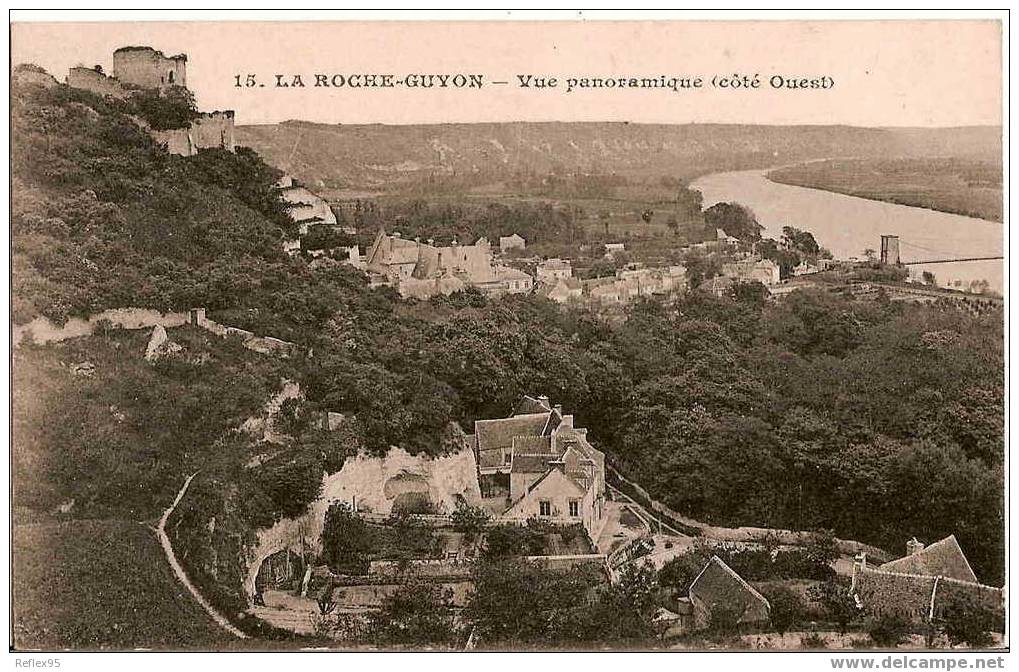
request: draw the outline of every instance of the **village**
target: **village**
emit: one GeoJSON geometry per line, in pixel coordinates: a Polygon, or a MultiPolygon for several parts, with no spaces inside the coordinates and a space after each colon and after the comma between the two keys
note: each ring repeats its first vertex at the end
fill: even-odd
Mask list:
{"type": "MultiPolygon", "coordinates": [[[[473,424],[451,421],[430,441],[444,450],[414,452],[396,443],[346,456],[338,470],[315,470],[315,495],[297,515],[277,515],[270,524],[246,531],[255,542],[243,546],[241,614],[217,607],[168,532],[191,503],[188,476],[156,528],[170,567],[205,611],[230,633],[239,615],[265,624],[271,631],[340,644],[368,642],[381,614],[411,587],[443,595],[440,608],[450,616],[456,649],[485,648],[486,640],[467,617],[484,568],[506,562],[588,580],[587,599],[592,606],[608,591],[629,591],[643,580],[653,586],[641,593],[655,648],[831,648],[860,648],[865,618],[896,617],[904,633],[890,646],[949,646],[947,635],[934,633],[932,624],[950,619],[959,603],[988,615],[995,645],[1004,619],[1004,588],[981,583],[956,536],[902,538],[896,548],[880,548],[823,530],[714,525],[674,509],[629,476],[626,462],[601,443],[602,439],[553,389],[529,389],[511,404],[472,418],[473,424]]],[[[671,257],[635,254],[629,238],[571,244],[558,256],[533,253],[530,242],[516,231],[470,240],[424,238],[403,233],[400,221],[387,222],[371,231],[351,225],[339,207],[284,170],[273,187],[292,221],[273,248],[283,259],[306,264],[309,273],[351,272],[370,297],[383,295],[407,311],[440,302],[466,296],[532,298],[554,313],[594,315],[619,325],[641,301],[666,307],[692,295],[725,305],[749,294],[775,304],[799,289],[848,300],[962,306],[975,316],[1001,308],[1002,298],[990,292],[940,288],[901,262],[898,235],[880,235],[878,253],[838,260],[816,243],[797,250],[797,228],[770,249],[757,230],[738,238],[720,227],[676,249],[671,257]]],[[[231,321],[236,315],[209,304],[176,311],[121,307],[56,321],[40,316],[13,328],[13,345],[34,348],[119,330],[147,334],[145,350],[121,352],[156,371],[203,364],[188,353],[189,338],[237,345],[290,373],[358,357],[357,342],[329,359],[298,338],[231,321]]],[[[301,444],[293,408],[314,408],[311,429],[338,442],[358,421],[357,414],[319,400],[307,405],[313,385],[285,377],[260,412],[229,432],[258,450],[239,470],[250,473],[301,444]]],[[[115,100],[128,99],[135,91],[187,86],[186,55],[169,56],[149,47],[125,47],[114,51],[112,75],[99,66],[71,68],[66,85],[115,100]]],[[[237,152],[233,110],[196,114],[184,128],[155,128],[139,118],[138,125],[169,155],[191,159],[210,149],[237,152]]],[[[76,380],[93,379],[96,365],[86,359],[67,369],[76,380]]],[[[619,403],[632,404],[642,388],[634,388],[619,403]]],[[[674,481],[684,487],[688,472],[674,481]]],[[[217,586],[227,594],[238,586],[217,586]]]]}

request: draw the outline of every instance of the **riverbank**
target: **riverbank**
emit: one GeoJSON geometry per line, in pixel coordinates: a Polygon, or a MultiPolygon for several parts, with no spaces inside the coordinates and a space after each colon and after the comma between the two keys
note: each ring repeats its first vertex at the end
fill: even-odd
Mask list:
{"type": "MultiPolygon", "coordinates": [[[[900,236],[902,262],[938,258],[999,256],[1003,254],[1003,226],[997,222],[863,198],[817,189],[778,183],[767,178],[774,169],[712,173],[698,179],[690,186],[702,193],[704,208],[719,202],[738,202],[752,209],[763,228],[762,236],[780,239],[783,226],[791,226],[811,232],[820,244],[841,259],[863,256],[865,250],[879,250],[882,235],[900,236]]],[[[985,279],[991,292],[1004,293],[1003,263],[999,260],[961,263],[924,264],[916,267],[934,274],[939,286],[966,288],[985,279]]]]}
{"type": "Polygon", "coordinates": [[[773,169],[765,175],[772,182],[821,190],[896,204],[927,209],[997,222],[1002,222],[1002,198],[1001,165],[989,162],[952,158],[903,159],[852,158],[817,161],[773,169]]]}

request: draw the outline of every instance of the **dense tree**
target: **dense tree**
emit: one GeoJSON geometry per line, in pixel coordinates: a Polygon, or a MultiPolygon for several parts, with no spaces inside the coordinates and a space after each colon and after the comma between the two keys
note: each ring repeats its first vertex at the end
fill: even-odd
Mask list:
{"type": "Polygon", "coordinates": [[[729,235],[748,243],[760,240],[763,226],[759,224],[753,212],[741,204],[733,202],[719,202],[704,210],[703,214],[705,223],[713,240],[716,228],[722,229],[729,235]]]}

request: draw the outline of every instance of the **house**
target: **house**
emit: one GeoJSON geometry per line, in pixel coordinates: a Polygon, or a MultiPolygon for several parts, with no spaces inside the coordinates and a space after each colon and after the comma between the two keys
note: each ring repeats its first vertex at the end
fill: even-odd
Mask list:
{"type": "Polygon", "coordinates": [[[561,304],[573,303],[581,301],[583,297],[583,284],[575,278],[570,277],[565,279],[559,279],[553,284],[542,288],[541,293],[547,298],[561,304]]]}
{"type": "Polygon", "coordinates": [[[500,253],[505,254],[512,250],[519,250],[523,251],[526,247],[526,240],[519,235],[514,233],[509,236],[500,237],[499,240],[500,253]]]}
{"type": "Polygon", "coordinates": [[[561,406],[551,406],[547,397],[524,396],[518,403],[510,417],[475,421],[475,434],[467,440],[473,442],[480,474],[500,474],[509,476],[508,504],[500,516],[506,520],[521,521],[536,517],[560,524],[581,523],[592,538],[596,538],[603,519],[606,486],[605,481],[604,453],[596,449],[587,441],[587,429],[574,427],[573,415],[563,414],[561,406]]]}
{"type": "Polygon", "coordinates": [[[850,591],[859,606],[874,615],[895,614],[916,623],[927,623],[939,616],[947,606],[960,599],[982,605],[991,611],[999,625],[1004,620],[1004,598],[1002,588],[980,584],[954,535],[950,536],[927,546],[913,538],[906,542],[906,556],[873,568],[868,566],[866,553],[859,554],[854,563],[850,591]]]}
{"type": "Polygon", "coordinates": [[[633,281],[636,285],[636,296],[647,296],[659,294],[664,294],[687,288],[686,267],[679,265],[657,268],[644,268],[632,263],[628,268],[616,270],[616,277],[623,281],[633,281]]]}
{"type": "Polygon", "coordinates": [[[716,237],[715,241],[717,245],[724,246],[735,246],[740,243],[740,239],[729,235],[721,228],[716,228],[716,237]]]}
{"type": "Polygon", "coordinates": [[[778,284],[781,279],[779,266],[769,259],[748,259],[722,264],[722,275],[740,282],[760,282],[766,285],[778,284]]]}
{"type": "Polygon", "coordinates": [[[946,577],[977,584],[977,578],[954,535],[950,536],[926,547],[914,537],[906,543],[907,555],[899,559],[882,564],[877,568],[882,571],[946,577]]]}
{"type": "Polygon", "coordinates": [[[625,243],[605,243],[605,258],[611,258],[617,254],[625,252],[625,243]]]}
{"type": "Polygon", "coordinates": [[[697,629],[707,628],[711,624],[712,616],[721,609],[729,611],[737,624],[766,623],[770,617],[770,604],[764,597],[719,558],[713,555],[691,584],[689,590],[689,601],[693,611],[693,621],[697,629]]]}
{"type": "Polygon", "coordinates": [[[397,288],[401,295],[425,298],[438,294],[447,294],[472,285],[487,294],[526,293],[533,289],[533,278],[520,270],[495,263],[489,242],[482,237],[472,245],[461,245],[454,239],[450,246],[436,246],[432,240],[426,241],[404,239],[399,232],[389,235],[380,230],[364,259],[364,267],[372,279],[374,285],[387,284],[397,288]]]}
{"type": "Polygon", "coordinates": [[[729,296],[735,283],[732,277],[721,276],[717,276],[704,281],[697,287],[697,290],[712,294],[718,297],[729,296]]]}
{"type": "Polygon", "coordinates": [[[536,279],[539,284],[555,285],[558,280],[564,280],[572,277],[572,267],[570,261],[557,258],[553,258],[542,261],[538,264],[536,270],[536,279]]]}

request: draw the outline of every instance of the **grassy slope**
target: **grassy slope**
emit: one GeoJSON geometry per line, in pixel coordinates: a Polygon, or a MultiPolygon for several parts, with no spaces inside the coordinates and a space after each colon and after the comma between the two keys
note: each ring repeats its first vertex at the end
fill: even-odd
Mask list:
{"type": "Polygon", "coordinates": [[[773,171],[768,174],[769,179],[780,183],[826,190],[859,197],[946,212],[1002,222],[1001,164],[950,159],[855,159],[814,162],[773,171]]]}
{"type": "Polygon", "coordinates": [[[35,522],[14,526],[13,537],[14,637],[18,649],[49,649],[214,648],[228,643],[231,638],[212,621],[174,576],[151,529],[135,521],[112,519],[35,522]]]}
{"type": "Polygon", "coordinates": [[[248,457],[212,448],[214,440],[257,410],[279,382],[274,361],[186,327],[168,330],[172,340],[183,343],[192,357],[209,356],[203,364],[151,365],[141,358],[148,333],[119,331],[47,346],[20,348],[15,355],[13,377],[13,475],[17,525],[14,529],[14,577],[15,643],[19,648],[55,648],[214,647],[230,641],[174,578],[151,528],[189,472],[248,457]],[[72,377],[68,366],[86,360],[97,366],[94,378],[72,377]],[[62,516],[52,513],[58,504],[74,500],[72,512],[62,516]]]}

